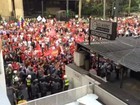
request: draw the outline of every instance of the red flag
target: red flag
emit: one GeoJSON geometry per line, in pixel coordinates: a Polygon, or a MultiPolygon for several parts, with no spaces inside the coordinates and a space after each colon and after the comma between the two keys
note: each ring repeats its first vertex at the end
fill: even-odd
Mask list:
{"type": "Polygon", "coordinates": [[[38,42],[35,49],[38,51],[41,51],[41,48],[39,43],[38,42]]]}
{"type": "Polygon", "coordinates": [[[42,55],[42,52],[38,52],[37,55],[39,59],[42,55]]]}
{"type": "Polygon", "coordinates": [[[81,43],[84,42],[84,38],[82,37],[78,37],[76,40],[77,43],[81,43]]]}
{"type": "Polygon", "coordinates": [[[54,28],[52,28],[50,32],[49,33],[49,34],[51,37],[56,36],[56,32],[54,28]]]}
{"type": "Polygon", "coordinates": [[[50,53],[53,51],[49,50],[44,52],[44,56],[48,56],[52,54],[50,53]]]}
{"type": "Polygon", "coordinates": [[[58,56],[58,50],[53,50],[51,54],[53,56],[58,56]]]}

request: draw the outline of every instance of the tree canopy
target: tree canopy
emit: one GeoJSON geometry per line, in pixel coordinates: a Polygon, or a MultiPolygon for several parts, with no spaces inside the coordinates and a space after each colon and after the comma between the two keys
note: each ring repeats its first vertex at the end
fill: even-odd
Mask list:
{"type": "MultiPolygon", "coordinates": [[[[95,16],[102,16],[103,14],[103,0],[88,0],[88,3],[87,0],[83,0],[82,14],[86,16],[92,15],[95,16]]],[[[128,13],[129,9],[129,4],[130,0],[119,0],[118,9],[117,7],[119,14],[124,13],[128,13]]],[[[112,14],[113,8],[116,7],[116,1],[118,0],[106,0],[106,15],[111,16],[112,14]]],[[[140,12],[140,0],[131,0],[131,5],[130,12],[140,12]]]]}

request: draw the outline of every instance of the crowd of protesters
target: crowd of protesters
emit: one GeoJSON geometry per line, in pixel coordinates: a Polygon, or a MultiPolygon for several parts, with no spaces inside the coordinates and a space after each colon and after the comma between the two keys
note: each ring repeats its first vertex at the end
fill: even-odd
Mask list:
{"type": "MultiPolygon", "coordinates": [[[[24,98],[20,91],[25,85],[28,91],[28,98],[33,99],[45,96],[50,92],[51,94],[59,92],[68,89],[69,84],[65,74],[65,65],[73,62],[73,54],[76,47],[76,43],[80,43],[88,40],[88,32],[89,26],[88,19],[70,19],[68,22],[58,21],[55,19],[48,19],[44,22],[38,21],[35,19],[24,19],[26,20],[21,19],[19,22],[9,21],[10,22],[3,21],[1,22],[0,31],[3,47],[3,55],[5,67],[7,86],[13,88],[15,92],[15,97],[16,101],[19,99],[24,98]]],[[[118,36],[136,36],[140,35],[140,19],[134,17],[129,18],[118,18],[118,36]]],[[[109,72],[111,72],[112,64],[110,63],[106,66],[106,62],[101,66],[102,72],[105,66],[107,67],[109,72]]],[[[95,37],[93,35],[90,40],[94,41],[95,37]]],[[[118,72],[116,77],[118,79],[118,72]]]]}
{"type": "Polygon", "coordinates": [[[74,20],[69,21],[68,23],[56,21],[55,19],[48,19],[45,23],[32,20],[27,19],[29,20],[24,20],[25,23],[20,26],[14,22],[8,23],[3,23],[3,29],[1,33],[2,34],[3,46],[3,56],[5,64],[7,64],[6,70],[6,74],[7,86],[12,86],[17,93],[16,98],[20,98],[21,97],[17,91],[18,89],[18,91],[23,87],[21,86],[25,84],[27,88],[28,92],[28,98],[30,99],[34,99],[38,97],[43,96],[47,95],[47,92],[51,92],[51,94],[59,92],[63,90],[67,90],[69,85],[67,78],[66,80],[65,71],[65,65],[72,62],[73,60],[73,54],[75,47],[75,40],[77,37],[77,42],[82,42],[84,41],[84,37],[87,33],[86,31],[88,26],[84,23],[78,23],[74,20]],[[39,96],[38,93],[42,94],[39,96]]]}
{"type": "Polygon", "coordinates": [[[121,75],[122,77],[121,73],[123,72],[124,77],[125,76],[129,75],[127,73],[128,68],[125,67],[119,64],[113,62],[113,61],[106,58],[102,56],[99,56],[99,61],[97,56],[96,58],[96,54],[92,54],[91,58],[92,60],[91,64],[92,63],[91,67],[90,72],[99,76],[102,78],[106,79],[105,80],[110,82],[121,79],[122,78],[121,75]]]}
{"type": "Polygon", "coordinates": [[[136,16],[130,16],[132,17],[122,18],[118,18],[118,30],[117,28],[118,32],[118,37],[123,36],[127,36],[125,37],[129,36],[133,36],[136,37],[140,35],[140,17],[136,16]]]}

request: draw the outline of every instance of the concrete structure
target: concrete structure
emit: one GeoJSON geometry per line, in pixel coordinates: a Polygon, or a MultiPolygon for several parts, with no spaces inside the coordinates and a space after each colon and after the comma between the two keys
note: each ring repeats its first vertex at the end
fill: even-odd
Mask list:
{"type": "Polygon", "coordinates": [[[12,1],[10,0],[0,0],[0,15],[3,17],[7,17],[11,16],[13,8],[12,5],[12,1]]]}
{"type": "Polygon", "coordinates": [[[69,88],[74,88],[79,87],[90,84],[94,84],[93,89],[93,93],[95,93],[98,97],[99,95],[99,99],[106,105],[128,105],[128,104],[124,102],[112,94],[100,87],[101,83],[95,80],[87,75],[88,73],[88,72],[86,73],[84,69],[82,69],[77,66],[73,64],[68,64],[70,65],[66,65],[66,73],[70,81],[72,86],[69,88]]]}
{"type": "Polygon", "coordinates": [[[4,68],[3,61],[2,52],[0,50],[0,86],[4,93],[7,94],[6,89],[6,84],[5,77],[4,68]]]}
{"type": "Polygon", "coordinates": [[[22,17],[24,17],[24,15],[27,17],[34,16],[34,17],[42,14],[42,15],[46,16],[51,14],[52,15],[56,15],[56,13],[60,10],[65,10],[70,11],[68,10],[74,11],[78,11],[75,9],[77,9],[76,7],[78,6],[79,7],[78,12],[79,13],[79,17],[81,17],[82,1],[83,0],[67,0],[67,3],[66,0],[0,0],[0,15],[5,18],[8,19],[12,16],[17,18],[22,17]],[[77,4],[78,2],[78,5],[77,4]]]}
{"type": "Polygon", "coordinates": [[[1,92],[0,97],[1,97],[0,100],[0,105],[11,105],[11,104],[7,96],[7,94],[5,94],[3,90],[4,90],[2,87],[2,85],[0,85],[0,94],[1,92]]]}
{"type": "Polygon", "coordinates": [[[24,12],[23,7],[23,0],[0,0],[0,15],[3,17],[7,19],[11,16],[16,16],[17,18],[20,17],[24,17],[24,13],[23,10],[24,12]]]}
{"type": "Polygon", "coordinates": [[[0,41],[0,94],[1,92],[0,97],[1,97],[0,100],[0,104],[3,105],[10,105],[10,102],[7,96],[6,87],[5,75],[4,68],[3,59],[1,47],[2,43],[1,45],[1,38],[0,41]]]}
{"type": "Polygon", "coordinates": [[[23,2],[23,0],[14,0],[15,10],[15,15],[17,18],[20,17],[24,17],[23,2]]]}

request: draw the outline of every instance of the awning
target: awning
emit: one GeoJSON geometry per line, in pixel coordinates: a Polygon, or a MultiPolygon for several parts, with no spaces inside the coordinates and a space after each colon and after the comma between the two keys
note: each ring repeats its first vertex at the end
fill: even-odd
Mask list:
{"type": "Polygon", "coordinates": [[[80,45],[90,50],[90,52],[95,52],[101,55],[114,61],[115,62],[120,64],[124,66],[133,70],[133,71],[140,72],[140,38],[128,37],[121,37],[123,38],[118,38],[114,41],[104,40],[92,42],[91,45],[88,45],[88,43],[81,43],[80,45]]]}

